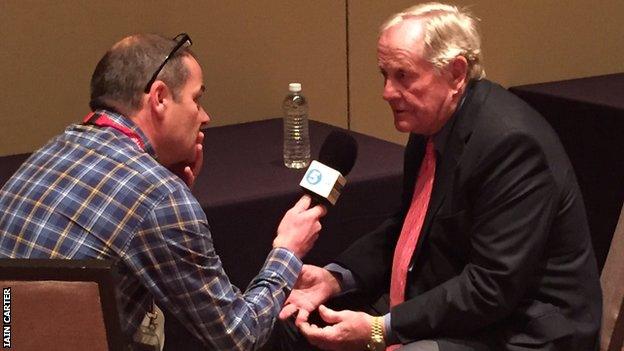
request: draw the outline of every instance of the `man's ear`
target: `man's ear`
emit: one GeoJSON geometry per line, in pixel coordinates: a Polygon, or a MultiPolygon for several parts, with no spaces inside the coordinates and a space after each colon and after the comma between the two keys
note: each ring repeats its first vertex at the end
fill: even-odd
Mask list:
{"type": "Polygon", "coordinates": [[[172,99],[171,91],[165,83],[157,79],[152,85],[148,94],[148,103],[151,110],[154,116],[160,117],[164,116],[164,113],[172,99]]]}
{"type": "Polygon", "coordinates": [[[457,56],[450,62],[448,66],[450,75],[450,84],[452,88],[459,92],[465,84],[467,80],[467,74],[468,64],[466,58],[462,56],[457,56]]]}

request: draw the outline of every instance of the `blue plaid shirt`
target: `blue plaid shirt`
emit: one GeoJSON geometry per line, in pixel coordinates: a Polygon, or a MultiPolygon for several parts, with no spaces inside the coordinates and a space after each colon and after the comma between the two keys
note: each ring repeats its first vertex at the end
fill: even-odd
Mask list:
{"type": "Polygon", "coordinates": [[[170,311],[197,337],[213,350],[250,350],[261,346],[266,340],[287,294],[294,284],[303,264],[290,251],[278,248],[271,251],[263,267],[244,293],[230,284],[214,247],[206,216],[185,183],[155,160],[153,148],[138,127],[123,116],[105,111],[97,111],[106,114],[114,121],[135,131],[145,143],[144,151],[127,136],[113,128],[87,125],[72,125],[29,158],[0,191],[0,257],[24,258],[111,259],[120,261],[122,278],[118,290],[122,328],[130,335],[136,330],[154,298],[156,303],[170,311]]]}

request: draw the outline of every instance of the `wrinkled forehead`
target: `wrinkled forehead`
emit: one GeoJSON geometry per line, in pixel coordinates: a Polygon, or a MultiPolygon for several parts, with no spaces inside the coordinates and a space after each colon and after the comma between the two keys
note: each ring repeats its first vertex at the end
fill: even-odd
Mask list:
{"type": "Polygon", "coordinates": [[[395,25],[388,28],[380,35],[377,48],[378,64],[381,67],[388,67],[399,66],[401,67],[410,66],[421,60],[423,52],[423,33],[420,19],[409,19],[400,22],[395,25]]]}
{"type": "Polygon", "coordinates": [[[416,64],[420,57],[415,55],[411,51],[403,49],[379,46],[378,49],[378,58],[377,63],[380,68],[384,70],[394,70],[398,69],[411,70],[415,68],[416,64]]]}

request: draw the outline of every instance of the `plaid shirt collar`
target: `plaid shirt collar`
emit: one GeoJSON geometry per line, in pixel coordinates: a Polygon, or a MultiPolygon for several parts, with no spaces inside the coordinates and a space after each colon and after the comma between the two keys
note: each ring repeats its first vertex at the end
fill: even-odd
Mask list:
{"type": "Polygon", "coordinates": [[[130,129],[138,135],[141,139],[144,145],[144,151],[157,160],[157,156],[155,150],[152,145],[149,139],[141,129],[129,118],[122,115],[111,110],[100,109],[93,112],[96,114],[102,114],[107,116],[111,120],[116,123],[130,129]]]}

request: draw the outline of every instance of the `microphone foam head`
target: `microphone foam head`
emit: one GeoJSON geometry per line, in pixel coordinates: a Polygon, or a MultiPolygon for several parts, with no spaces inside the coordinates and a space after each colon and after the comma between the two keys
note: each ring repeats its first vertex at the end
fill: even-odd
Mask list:
{"type": "Polygon", "coordinates": [[[326,138],[321,147],[318,161],[340,172],[344,177],[350,172],[354,165],[357,157],[358,145],[355,139],[347,133],[340,131],[332,131],[326,138]]]}

